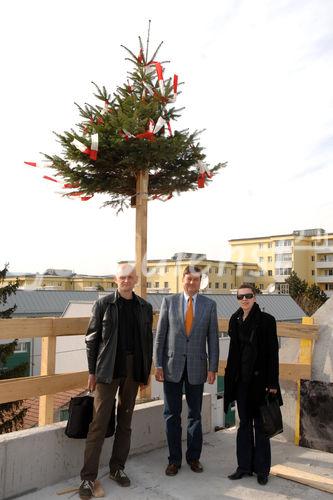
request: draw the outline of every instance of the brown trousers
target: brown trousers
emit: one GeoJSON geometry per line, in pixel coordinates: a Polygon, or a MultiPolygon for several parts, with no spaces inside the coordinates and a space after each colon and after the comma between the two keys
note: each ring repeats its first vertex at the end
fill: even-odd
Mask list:
{"type": "Polygon", "coordinates": [[[97,478],[100,456],[115,397],[119,387],[116,417],[116,429],[114,438],[112,454],[109,463],[110,471],[114,472],[116,469],[124,469],[125,463],[129,453],[131,437],[131,424],[139,383],[133,380],[133,355],[127,357],[127,377],[116,379],[109,384],[101,383],[96,384],[94,400],[94,416],[89,428],[84,455],[84,463],[81,473],[81,479],[91,480],[93,481],[97,478]]]}

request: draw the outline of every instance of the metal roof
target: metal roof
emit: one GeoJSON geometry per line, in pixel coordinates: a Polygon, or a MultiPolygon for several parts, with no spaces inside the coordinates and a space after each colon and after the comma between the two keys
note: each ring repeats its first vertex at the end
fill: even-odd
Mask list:
{"type": "Polygon", "coordinates": [[[62,291],[40,290],[17,290],[16,294],[9,297],[6,304],[0,306],[0,311],[5,309],[8,307],[12,307],[16,304],[17,308],[14,313],[13,317],[24,316],[60,316],[64,311],[69,301],[79,301],[83,300],[88,301],[95,301],[99,295],[99,291],[62,291]]]}
{"type": "MultiPolygon", "coordinates": [[[[17,305],[14,317],[23,316],[61,316],[70,302],[76,302],[83,301],[94,302],[99,296],[101,292],[95,291],[61,291],[39,290],[32,291],[22,290],[18,290],[15,295],[9,297],[6,306],[0,306],[0,310],[17,305]]],[[[289,295],[281,294],[270,294],[268,295],[257,295],[257,301],[260,308],[266,312],[272,314],[279,321],[300,321],[306,314],[289,295]]],[[[238,307],[236,296],[233,294],[207,294],[205,295],[216,302],[218,316],[228,318],[233,314],[238,307]]],[[[159,311],[163,297],[169,294],[150,293],[147,299],[152,305],[154,310],[159,311]]]]}
{"type": "MultiPolygon", "coordinates": [[[[277,321],[300,321],[306,314],[290,296],[285,294],[268,294],[270,295],[259,294],[256,298],[259,306],[262,310],[273,315],[277,321]]],[[[204,294],[208,297],[215,301],[217,305],[217,313],[219,317],[229,318],[238,308],[238,303],[235,294],[204,294]]],[[[169,294],[161,294],[148,294],[148,300],[152,305],[154,310],[159,310],[164,296],[169,294]]]]}

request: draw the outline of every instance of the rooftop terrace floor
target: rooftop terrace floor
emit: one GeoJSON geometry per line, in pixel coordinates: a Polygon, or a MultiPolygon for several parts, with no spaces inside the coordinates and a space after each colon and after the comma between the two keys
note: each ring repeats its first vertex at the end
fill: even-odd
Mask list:
{"type": "MultiPolygon", "coordinates": [[[[229,429],[204,436],[204,446],[201,460],[205,469],[202,474],[197,474],[191,471],[187,464],[183,465],[177,476],[173,477],[167,477],[164,472],[167,462],[167,449],[163,448],[139,455],[129,457],[125,470],[133,482],[129,488],[122,488],[108,478],[108,468],[101,469],[99,477],[105,492],[105,499],[122,500],[145,500],[170,500],[203,499],[207,500],[220,499],[259,499],[261,495],[265,495],[265,499],[306,499],[327,500],[333,498],[331,494],[294,482],[271,475],[268,483],[265,487],[258,484],[255,476],[236,481],[231,481],[226,477],[236,468],[235,449],[236,429],[229,429]]],[[[272,440],[272,465],[281,464],[324,476],[333,478],[333,454],[295,446],[284,442],[283,438],[277,437],[272,440]]],[[[79,478],[75,477],[69,480],[18,497],[23,500],[49,500],[73,498],[79,498],[77,494],[69,493],[60,496],[56,493],[65,489],[78,486],[79,478]]]]}

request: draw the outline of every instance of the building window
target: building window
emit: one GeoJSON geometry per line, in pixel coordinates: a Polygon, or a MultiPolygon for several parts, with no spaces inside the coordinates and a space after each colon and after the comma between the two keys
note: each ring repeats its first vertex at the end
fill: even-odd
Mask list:
{"type": "Polygon", "coordinates": [[[210,281],[209,284],[208,288],[212,288],[212,283],[210,281]]]}
{"type": "Polygon", "coordinates": [[[292,255],[291,253],[287,253],[285,254],[276,254],[275,257],[275,261],[285,262],[293,260],[292,259],[292,255]]]}
{"type": "Polygon", "coordinates": [[[264,261],[264,257],[259,257],[259,263],[263,263],[264,261]]]}
{"type": "Polygon", "coordinates": [[[311,272],[312,276],[316,275],[315,274],[315,271],[313,269],[311,272]]]}
{"type": "Polygon", "coordinates": [[[30,342],[18,342],[18,343],[15,348],[15,352],[28,352],[29,348],[30,342]]]}
{"type": "Polygon", "coordinates": [[[278,247],[280,246],[281,247],[291,246],[292,241],[290,240],[278,240],[276,241],[275,242],[275,246],[278,247]]]}
{"type": "Polygon", "coordinates": [[[159,288],[159,282],[155,282],[155,288],[159,288]]]}
{"type": "Polygon", "coordinates": [[[268,270],[268,276],[272,276],[273,274],[272,270],[268,270]]]}
{"type": "Polygon", "coordinates": [[[223,289],[226,289],[227,287],[227,283],[224,282],[223,285],[223,289]]]}
{"type": "Polygon", "coordinates": [[[264,289],[264,285],[263,284],[259,284],[259,289],[262,290],[264,289]]]}
{"type": "Polygon", "coordinates": [[[167,273],[168,271],[168,266],[165,266],[164,269],[164,273],[167,273]]]}
{"type": "Polygon", "coordinates": [[[259,276],[264,276],[264,271],[262,270],[259,271],[259,276]]]}
{"type": "Polygon", "coordinates": [[[311,261],[315,261],[315,257],[313,256],[311,256],[311,261]]]}
{"type": "Polygon", "coordinates": [[[218,289],[219,288],[219,284],[217,281],[215,284],[215,289],[218,289]]]}
{"type": "Polygon", "coordinates": [[[169,283],[168,282],[164,282],[164,288],[168,288],[169,287],[169,283]]]}
{"type": "Polygon", "coordinates": [[[278,275],[282,276],[283,275],[289,275],[291,274],[291,270],[293,269],[290,268],[276,268],[275,270],[275,274],[278,275]]]}
{"type": "Polygon", "coordinates": [[[147,282],[147,288],[151,288],[151,282],[147,282]]]}
{"type": "Polygon", "coordinates": [[[272,262],[272,256],[268,256],[268,262],[272,262]]]}
{"type": "Polygon", "coordinates": [[[271,248],[272,247],[272,243],[270,243],[272,242],[268,243],[268,248],[271,248]]]}
{"type": "Polygon", "coordinates": [[[259,243],[259,246],[258,244],[259,249],[263,249],[264,245],[263,243],[259,243]]]}

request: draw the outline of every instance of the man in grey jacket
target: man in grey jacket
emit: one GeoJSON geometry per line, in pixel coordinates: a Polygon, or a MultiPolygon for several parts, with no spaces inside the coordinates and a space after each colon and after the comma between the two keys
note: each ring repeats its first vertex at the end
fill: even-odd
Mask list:
{"type": "Polygon", "coordinates": [[[119,264],[116,279],[118,287],[116,291],[96,301],[94,305],[86,336],[86,343],[89,373],[88,380],[88,390],[95,391],[94,402],[94,415],[87,437],[79,493],[81,499],[90,499],[94,493],[94,482],[97,478],[100,455],[116,394],[118,390],[117,420],[112,453],[109,464],[111,478],[121,486],[130,486],[130,480],[124,471],[125,463],[130,449],[131,429],[131,421],[139,385],[146,385],[149,379],[152,357],[152,306],[133,292],[137,277],[134,267],[128,264],[119,264]]]}
{"type": "Polygon", "coordinates": [[[156,380],[164,383],[164,415],[166,423],[166,431],[169,450],[169,463],[165,472],[169,477],[177,474],[182,462],[181,425],[182,396],[184,387],[188,409],[187,446],[186,459],[192,471],[201,473],[204,469],[199,461],[202,447],[201,411],[204,382],[213,384],[218,370],[219,352],[218,327],[216,305],[214,301],[203,295],[198,294],[201,278],[201,269],[196,266],[192,267],[186,266],[183,275],[183,286],[184,292],[164,298],[162,302],[156,337],[154,355],[154,361],[156,369],[155,376],[156,380]],[[208,347],[208,367],[207,358],[207,345],[208,347]]]}

